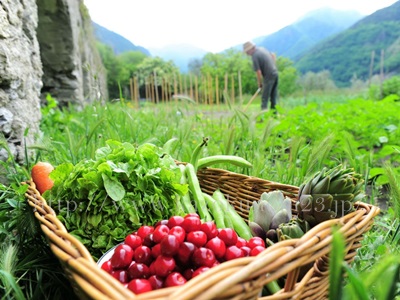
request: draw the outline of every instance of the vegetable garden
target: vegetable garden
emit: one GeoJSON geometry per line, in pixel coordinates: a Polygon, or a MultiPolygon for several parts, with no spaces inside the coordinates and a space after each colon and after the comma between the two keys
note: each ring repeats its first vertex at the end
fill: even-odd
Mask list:
{"type": "MultiPolygon", "coordinates": [[[[24,196],[28,188],[24,182],[30,178],[30,170],[39,161],[50,162],[56,169],[49,175],[54,181],[54,187],[43,194],[71,234],[79,238],[96,260],[106,251],[124,240],[131,232],[173,216],[183,216],[191,212],[182,201],[180,208],[172,206],[169,200],[174,195],[181,200],[190,189],[195,214],[199,214],[203,222],[214,220],[224,225],[235,217],[221,221],[221,214],[210,209],[217,199],[205,196],[206,213],[202,210],[195,197],[203,197],[193,193],[193,170],[182,171],[182,167],[166,168],[178,162],[195,167],[216,167],[232,172],[298,187],[312,179],[318,172],[343,166],[345,171],[331,173],[351,176],[353,186],[340,190],[344,194],[352,194],[355,202],[360,196],[366,204],[380,207],[382,212],[374,218],[374,226],[364,234],[351,265],[342,256],[346,244],[338,231],[333,233],[329,267],[330,299],[396,299],[400,297],[400,246],[400,135],[399,96],[394,94],[378,101],[357,96],[344,99],[319,95],[306,101],[287,97],[280,100],[277,116],[268,111],[260,112],[256,100],[245,112],[243,103],[232,103],[225,94],[226,103],[219,106],[209,106],[181,99],[167,103],[141,102],[139,109],[134,102],[121,100],[103,105],[94,105],[78,110],[73,107],[58,109],[55,100],[48,96],[48,105],[42,109],[41,137],[26,152],[32,154],[22,167],[11,158],[1,164],[9,184],[0,184],[0,240],[2,244],[0,262],[0,289],[3,299],[76,299],[57,259],[51,251],[24,196]],[[104,181],[104,191],[99,192],[95,185],[104,181]],[[137,206],[133,207],[121,201],[126,198],[137,206]],[[189,173],[186,179],[190,182],[180,181],[184,172],[189,173]],[[131,224],[136,224],[135,228],[126,228],[127,218],[131,224]],[[98,212],[107,207],[101,214],[93,214],[88,208],[98,212]],[[133,166],[130,161],[137,160],[141,161],[133,166]],[[212,162],[203,160],[211,157],[215,158],[212,162]],[[69,174],[77,174],[72,180],[69,174]]],[[[265,239],[270,228],[277,229],[273,238],[282,236],[286,239],[297,238],[286,228],[263,223],[264,218],[259,207],[253,207],[249,219],[258,225],[248,228],[253,235],[262,228],[261,235],[265,239]]],[[[306,196],[298,206],[301,218],[312,224],[322,215],[310,215],[305,212],[310,191],[303,187],[300,194],[306,196]]],[[[191,233],[190,242],[203,246],[202,237],[191,233]]],[[[269,283],[262,292],[266,295],[275,289],[269,283]]],[[[182,278],[177,277],[168,279],[169,284],[174,285],[182,278]]],[[[285,220],[290,215],[282,214],[273,221],[285,220]]],[[[225,257],[226,262],[237,255],[232,251],[225,257]]],[[[175,251],[172,240],[164,249],[175,251]]],[[[285,207],[275,208],[287,211],[291,203],[286,201],[285,207]]],[[[325,203],[333,200],[327,196],[323,196],[325,203]]],[[[275,202],[265,194],[263,200],[275,202]]],[[[282,287],[282,278],[274,282],[282,287]]],[[[215,254],[221,249],[213,244],[215,254]]],[[[224,231],[226,245],[230,243],[224,231]]],[[[164,267],[155,274],[163,274],[164,267]]],[[[4,139],[1,146],[7,148],[4,139]]],[[[158,235],[164,235],[159,228],[158,235]]],[[[186,229],[187,233],[197,231],[186,229]]]]}

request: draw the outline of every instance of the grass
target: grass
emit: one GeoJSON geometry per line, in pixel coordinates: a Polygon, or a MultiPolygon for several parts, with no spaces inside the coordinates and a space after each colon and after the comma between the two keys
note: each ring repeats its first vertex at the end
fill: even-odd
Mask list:
{"type": "MultiPolygon", "coordinates": [[[[376,220],[375,226],[366,236],[352,266],[340,265],[340,253],[336,256],[332,281],[337,286],[337,273],[344,272],[349,275],[342,284],[342,297],[366,295],[373,297],[396,296],[400,290],[396,286],[400,281],[395,275],[397,260],[390,253],[399,254],[400,226],[400,183],[400,131],[391,125],[399,124],[398,108],[399,102],[390,99],[379,102],[361,98],[357,95],[336,93],[307,95],[306,102],[303,96],[280,99],[277,117],[270,112],[260,112],[259,98],[255,100],[245,112],[242,106],[227,100],[227,104],[216,106],[197,105],[187,101],[180,101],[169,105],[144,103],[137,109],[129,102],[108,103],[103,106],[95,104],[80,110],[70,107],[58,110],[54,99],[48,97],[49,105],[42,110],[43,118],[41,124],[42,136],[27,150],[32,154],[23,166],[19,166],[12,158],[1,164],[8,183],[0,186],[0,240],[3,245],[0,264],[0,291],[4,291],[2,299],[42,299],[46,297],[61,299],[73,299],[73,294],[57,262],[43,242],[43,238],[30,210],[24,200],[24,186],[19,183],[28,178],[31,165],[40,160],[48,161],[55,166],[65,162],[76,164],[79,160],[93,158],[97,149],[105,145],[106,140],[111,139],[138,144],[150,142],[162,147],[168,145],[169,153],[178,161],[189,161],[194,148],[207,136],[210,140],[200,155],[231,154],[242,156],[254,164],[251,170],[228,165],[219,166],[232,171],[297,186],[326,166],[330,167],[340,163],[350,166],[365,177],[366,188],[369,192],[365,201],[376,204],[383,190],[388,190],[389,205],[376,220]],[[378,281],[380,273],[389,262],[395,267],[391,268],[390,293],[379,292],[379,288],[372,288],[378,281]],[[32,253],[41,254],[34,258],[32,253]]],[[[336,251],[341,251],[340,238],[335,236],[336,251]]],[[[244,102],[251,98],[248,94],[244,102]]],[[[2,147],[7,147],[3,139],[2,147]]]]}

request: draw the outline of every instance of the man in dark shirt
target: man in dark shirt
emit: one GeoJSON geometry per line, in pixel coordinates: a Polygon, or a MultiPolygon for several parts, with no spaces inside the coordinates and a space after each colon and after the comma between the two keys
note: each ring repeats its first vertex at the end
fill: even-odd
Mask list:
{"type": "Polygon", "coordinates": [[[269,97],[271,102],[270,108],[274,110],[277,102],[278,90],[278,79],[279,79],[277,67],[276,66],[275,55],[269,51],[263,48],[259,48],[252,42],[250,41],[243,44],[243,51],[247,54],[252,57],[253,68],[257,75],[258,86],[262,89],[262,98],[261,109],[266,111],[268,104],[269,97]]]}

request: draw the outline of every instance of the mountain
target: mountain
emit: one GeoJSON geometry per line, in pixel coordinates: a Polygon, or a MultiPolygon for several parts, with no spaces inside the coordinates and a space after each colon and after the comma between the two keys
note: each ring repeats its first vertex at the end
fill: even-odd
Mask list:
{"type": "Polygon", "coordinates": [[[400,1],[397,2],[386,8],[381,9],[370,15],[362,19],[346,30],[328,39],[321,42],[305,53],[295,59],[295,66],[303,73],[309,71],[318,72],[324,70],[329,70],[334,81],[340,86],[348,86],[352,77],[357,75],[357,78],[365,80],[369,77],[371,62],[371,57],[374,57],[372,66],[374,75],[380,72],[381,54],[382,52],[384,60],[383,68],[386,74],[400,73],[400,1]]]}
{"type": "Polygon", "coordinates": [[[176,66],[180,69],[181,72],[186,73],[188,69],[189,62],[193,59],[201,59],[208,52],[204,50],[187,44],[175,44],[173,45],[169,45],[163,48],[150,48],[150,52],[152,56],[157,56],[161,58],[166,61],[172,60],[176,66]]]}
{"type": "Polygon", "coordinates": [[[127,39],[120,35],[114,32],[109,30],[94,22],[92,22],[95,35],[96,39],[102,43],[107,45],[111,47],[115,54],[119,54],[123,52],[130,51],[140,51],[145,54],[149,56],[150,52],[143,47],[135,45],[127,39]]]}
{"type": "Polygon", "coordinates": [[[294,23],[274,33],[264,37],[259,37],[254,40],[257,45],[264,47],[276,53],[281,56],[287,57],[293,59],[300,54],[303,53],[321,41],[348,28],[363,17],[361,14],[355,11],[344,11],[327,8],[322,8],[308,13],[294,23]]]}

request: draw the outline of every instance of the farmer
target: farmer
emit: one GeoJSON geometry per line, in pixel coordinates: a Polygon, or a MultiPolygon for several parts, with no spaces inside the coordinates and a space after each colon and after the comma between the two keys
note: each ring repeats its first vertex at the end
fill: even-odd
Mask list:
{"type": "Polygon", "coordinates": [[[274,111],[277,102],[278,86],[278,71],[276,65],[276,58],[274,54],[267,50],[263,48],[258,48],[251,40],[243,44],[243,50],[247,55],[252,56],[253,68],[257,75],[258,86],[262,89],[262,96],[261,109],[266,110],[268,106],[269,97],[271,102],[270,106],[274,111]]]}

